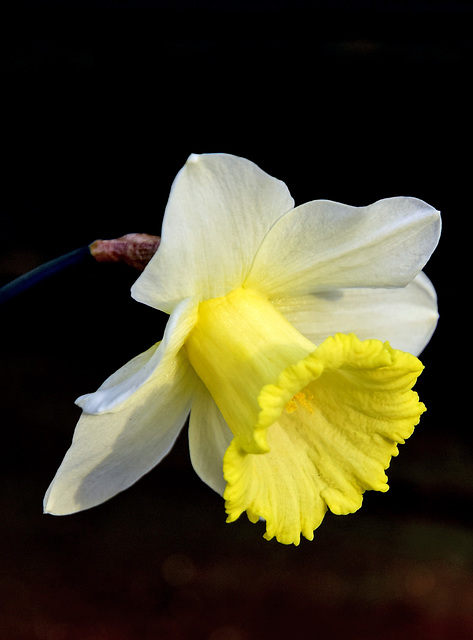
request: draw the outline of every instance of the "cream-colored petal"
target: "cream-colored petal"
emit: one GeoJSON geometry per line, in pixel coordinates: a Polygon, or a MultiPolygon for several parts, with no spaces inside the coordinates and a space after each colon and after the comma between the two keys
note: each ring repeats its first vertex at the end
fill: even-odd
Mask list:
{"type": "Polygon", "coordinates": [[[171,315],[166,326],[162,341],[133,359],[108,378],[96,392],[79,397],[75,403],[88,413],[101,413],[115,410],[143,385],[154,378],[159,379],[170,361],[174,359],[196,322],[198,305],[197,301],[192,299],[186,299],[179,304],[171,315]]]}
{"type": "Polygon", "coordinates": [[[438,316],[436,292],[431,282],[424,273],[420,273],[407,287],[387,289],[369,288],[338,289],[317,294],[275,299],[271,301],[295,327],[313,343],[320,344],[329,336],[335,333],[354,333],[362,340],[376,338],[382,341],[389,341],[394,348],[406,351],[418,356],[428,343],[437,325],[438,316]]]}
{"type": "Polygon", "coordinates": [[[225,481],[223,475],[223,458],[226,451],[231,442],[233,435],[213,399],[202,383],[195,393],[189,421],[189,442],[191,462],[195,471],[204,482],[222,496],[225,488],[225,481]]]}
{"type": "Polygon", "coordinates": [[[130,486],[159,463],[172,447],[185,421],[191,406],[196,380],[196,376],[188,362],[185,351],[181,350],[160,367],[160,374],[139,387],[128,399],[112,412],[94,415],[83,412],[75,431],[73,441],[46,494],[44,502],[45,512],[57,515],[63,515],[90,508],[103,502],[130,486]]]}
{"type": "Polygon", "coordinates": [[[160,248],[132,288],[132,296],[139,301],[170,313],[181,299],[197,295],[202,300],[222,296],[241,285],[248,273],[257,250],[271,226],[295,204],[285,184],[270,176],[249,160],[226,154],[206,154],[191,156],[174,181],[164,217],[160,248]]]}
{"type": "Polygon", "coordinates": [[[398,287],[407,285],[423,267],[436,247],[440,233],[440,214],[432,207],[419,199],[404,197],[383,199],[367,207],[353,207],[330,201],[316,201],[307,203],[289,212],[276,223],[264,239],[244,286],[251,287],[272,298],[303,295],[340,288],[365,287],[398,287]]]}

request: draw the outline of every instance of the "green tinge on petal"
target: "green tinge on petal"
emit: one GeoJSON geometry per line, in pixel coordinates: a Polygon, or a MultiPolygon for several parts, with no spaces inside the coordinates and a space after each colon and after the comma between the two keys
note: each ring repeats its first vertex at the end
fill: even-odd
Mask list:
{"type": "Polygon", "coordinates": [[[269,452],[264,454],[251,454],[244,450],[235,439],[227,450],[224,459],[224,475],[227,482],[225,496],[228,521],[235,521],[245,510],[252,521],[259,517],[266,519],[266,539],[274,538],[285,544],[299,544],[301,535],[312,540],[314,530],[319,526],[328,507],[334,514],[349,514],[360,508],[364,490],[386,491],[388,487],[385,470],[398,452],[397,445],[410,436],[425,408],[412,388],[423,367],[419,360],[410,354],[392,349],[389,344],[374,340],[361,341],[354,335],[337,334],[327,340],[301,362],[290,366],[281,374],[277,383],[265,386],[260,395],[261,416],[279,415],[268,428],[267,437],[269,452]],[[296,387],[296,377],[300,375],[300,385],[296,387]]]}

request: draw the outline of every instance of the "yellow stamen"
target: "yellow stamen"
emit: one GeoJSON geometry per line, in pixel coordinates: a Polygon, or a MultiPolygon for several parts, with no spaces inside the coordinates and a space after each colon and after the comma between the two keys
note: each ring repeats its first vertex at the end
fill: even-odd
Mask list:
{"type": "Polygon", "coordinates": [[[306,411],[313,415],[314,410],[310,402],[313,398],[313,394],[300,391],[296,393],[290,401],[286,404],[285,408],[287,413],[292,413],[296,411],[298,407],[297,401],[306,411]]]}

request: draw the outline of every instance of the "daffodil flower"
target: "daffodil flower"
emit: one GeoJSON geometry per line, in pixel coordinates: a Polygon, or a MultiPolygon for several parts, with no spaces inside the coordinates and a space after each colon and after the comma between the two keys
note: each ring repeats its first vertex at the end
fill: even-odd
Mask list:
{"type": "Polygon", "coordinates": [[[411,197],[387,198],[365,207],[353,207],[322,199],[295,207],[286,185],[246,159],[224,154],[192,155],[174,181],[164,217],[160,247],[132,288],[132,297],[170,315],[161,341],[123,366],[94,393],[80,397],[76,402],[83,410],[72,443],[46,495],[45,512],[62,515],[95,506],[130,486],[156,465],[169,453],[189,414],[189,441],[192,466],[203,481],[224,497],[229,523],[246,511],[249,521],[265,520],[266,538],[299,545],[301,534],[311,540],[328,508],[335,514],[351,514],[361,506],[364,490],[387,491],[386,467],[413,430],[425,408],[412,388],[423,367],[417,358],[436,328],[437,312],[435,289],[421,270],[437,244],[440,231],[440,214],[425,202],[411,197]]]}

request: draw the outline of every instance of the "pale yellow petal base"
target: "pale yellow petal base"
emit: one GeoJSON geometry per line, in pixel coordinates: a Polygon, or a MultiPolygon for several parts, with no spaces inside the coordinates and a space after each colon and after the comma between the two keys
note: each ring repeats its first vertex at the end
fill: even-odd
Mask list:
{"type": "Polygon", "coordinates": [[[260,427],[267,427],[268,453],[252,454],[244,450],[236,437],[224,456],[224,474],[227,484],[224,496],[229,523],[235,520],[245,511],[252,522],[261,517],[266,521],[266,539],[275,538],[283,544],[299,544],[301,534],[311,540],[328,507],[334,514],[349,514],[360,508],[364,490],[386,491],[388,487],[385,471],[392,457],[398,454],[398,445],[411,435],[425,407],[411,389],[423,367],[417,358],[376,340],[359,341],[354,335],[338,334],[327,340],[302,361],[285,369],[276,384],[266,385],[260,393],[260,427]]]}

